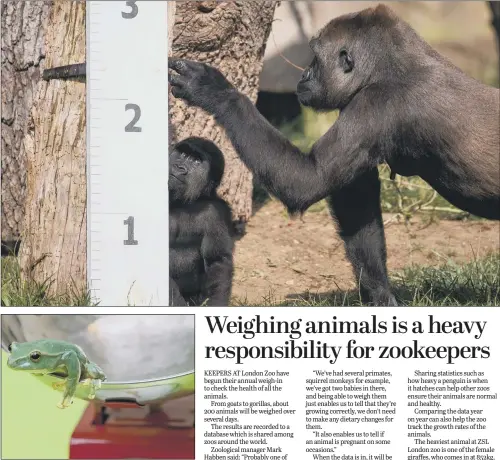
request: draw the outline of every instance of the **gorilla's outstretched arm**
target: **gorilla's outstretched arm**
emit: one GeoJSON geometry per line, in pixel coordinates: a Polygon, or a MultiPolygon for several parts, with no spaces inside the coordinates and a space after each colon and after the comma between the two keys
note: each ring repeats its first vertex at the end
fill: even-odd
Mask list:
{"type": "Polygon", "coordinates": [[[377,165],[380,159],[359,143],[362,139],[366,143],[368,135],[374,131],[374,127],[363,126],[363,136],[357,126],[344,122],[343,115],[321,139],[316,142],[308,155],[304,154],[288,140],[263,117],[249,99],[235,89],[217,69],[199,62],[177,59],[171,59],[168,66],[178,73],[169,75],[173,96],[184,99],[188,104],[200,107],[212,115],[225,129],[236,150],[243,161],[266,188],[283,202],[290,212],[304,212],[308,207],[351,182],[355,177],[377,165]]]}

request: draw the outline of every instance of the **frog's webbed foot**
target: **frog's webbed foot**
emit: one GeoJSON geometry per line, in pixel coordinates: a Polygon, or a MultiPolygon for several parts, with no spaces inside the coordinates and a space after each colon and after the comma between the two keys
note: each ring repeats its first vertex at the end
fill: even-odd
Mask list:
{"type": "Polygon", "coordinates": [[[58,408],[63,409],[67,408],[68,407],[73,403],[72,399],[67,397],[63,397],[63,399],[57,405],[58,408]]]}
{"type": "Polygon", "coordinates": [[[89,378],[82,381],[81,384],[88,386],[89,386],[89,391],[88,398],[90,399],[94,399],[96,395],[96,391],[101,387],[101,380],[99,379],[95,379],[89,378]]]}

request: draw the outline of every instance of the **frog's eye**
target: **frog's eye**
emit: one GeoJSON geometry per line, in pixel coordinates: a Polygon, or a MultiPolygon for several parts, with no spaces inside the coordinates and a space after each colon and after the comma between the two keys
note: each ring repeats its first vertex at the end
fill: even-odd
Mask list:
{"type": "Polygon", "coordinates": [[[41,353],[38,351],[34,351],[30,353],[30,357],[31,361],[36,362],[38,362],[39,361],[41,357],[41,353]]]}
{"type": "Polygon", "coordinates": [[[8,347],[8,351],[11,352],[12,352],[12,344],[9,344],[8,347]]]}

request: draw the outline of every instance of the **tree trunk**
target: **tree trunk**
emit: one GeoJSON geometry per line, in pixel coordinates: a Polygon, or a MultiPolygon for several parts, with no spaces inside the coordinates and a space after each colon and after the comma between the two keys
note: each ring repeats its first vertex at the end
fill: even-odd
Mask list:
{"type": "MultiPolygon", "coordinates": [[[[35,93],[30,125],[24,141],[27,158],[27,181],[25,214],[21,252],[21,265],[25,276],[31,276],[40,282],[51,279],[53,292],[79,291],[86,288],[86,198],[85,101],[86,91],[84,82],[72,80],[52,80],[48,82],[40,80],[35,93]]],[[[46,29],[46,53],[45,66],[49,68],[85,61],[85,1],[55,0],[46,29]]]]}
{"type": "Polygon", "coordinates": [[[10,247],[21,237],[24,211],[26,168],[26,155],[23,143],[36,86],[43,68],[45,49],[45,29],[52,1],[30,1],[4,0],[1,5],[2,50],[1,61],[2,126],[1,135],[2,168],[1,175],[1,208],[2,212],[1,223],[1,238],[3,243],[10,247]]]}
{"type": "MultiPolygon", "coordinates": [[[[176,57],[202,61],[215,66],[221,70],[231,83],[255,103],[257,97],[259,80],[266,43],[270,32],[275,9],[279,2],[268,0],[252,0],[219,2],[215,1],[201,1],[177,2],[177,7],[172,54],[176,57]]],[[[234,220],[238,223],[245,224],[251,215],[252,207],[252,175],[239,159],[221,127],[216,125],[213,119],[200,109],[186,107],[184,103],[171,97],[170,104],[172,121],[175,128],[175,137],[179,140],[192,135],[205,137],[214,141],[225,154],[225,174],[218,192],[232,207],[234,220]]]]}

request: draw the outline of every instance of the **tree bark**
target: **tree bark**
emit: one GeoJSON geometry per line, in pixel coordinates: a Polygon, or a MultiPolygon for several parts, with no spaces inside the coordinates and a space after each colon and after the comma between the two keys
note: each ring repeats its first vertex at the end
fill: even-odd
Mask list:
{"type": "MultiPolygon", "coordinates": [[[[24,275],[42,282],[51,279],[51,292],[79,292],[86,287],[86,168],[85,141],[86,136],[85,85],[83,81],[67,80],[53,80],[46,82],[40,79],[34,97],[30,123],[24,142],[27,158],[27,179],[24,227],[20,255],[24,275]]],[[[45,66],[49,68],[85,61],[85,1],[55,0],[46,29],[46,51],[45,66]]]]}
{"type": "Polygon", "coordinates": [[[2,211],[1,224],[1,238],[3,243],[10,247],[19,240],[22,232],[22,224],[24,212],[26,169],[26,153],[22,142],[25,135],[32,105],[34,92],[44,66],[45,44],[45,29],[52,1],[29,1],[3,0],[1,6],[2,51],[1,56],[2,131],[1,136],[2,167],[1,178],[1,207],[2,211]]]}
{"type": "MultiPolygon", "coordinates": [[[[177,2],[177,8],[172,53],[175,57],[201,61],[215,66],[221,70],[231,83],[255,103],[257,97],[259,80],[266,43],[270,32],[275,9],[279,2],[268,0],[246,0],[226,2],[208,1],[177,2]]],[[[225,174],[218,192],[232,207],[235,222],[243,224],[247,222],[252,213],[252,175],[239,159],[222,128],[216,125],[213,119],[200,109],[186,107],[184,103],[171,97],[170,102],[172,121],[175,128],[175,137],[179,140],[189,136],[200,136],[213,140],[225,154],[225,174]]]]}

